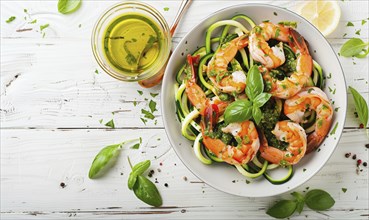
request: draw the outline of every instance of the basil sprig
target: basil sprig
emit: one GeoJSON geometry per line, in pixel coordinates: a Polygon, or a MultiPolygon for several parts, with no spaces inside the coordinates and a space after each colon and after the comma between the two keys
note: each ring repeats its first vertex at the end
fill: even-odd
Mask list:
{"type": "Polygon", "coordinates": [[[319,189],[315,189],[308,192],[305,197],[301,194],[297,192],[290,193],[295,198],[292,200],[284,200],[278,201],[275,205],[268,209],[266,213],[272,217],[277,218],[285,218],[290,217],[296,210],[300,214],[302,211],[305,203],[311,209],[317,211],[322,211],[326,210],[330,208],[335,204],[335,200],[330,196],[330,194],[325,191],[319,189]]]}
{"type": "Polygon", "coordinates": [[[369,44],[369,42],[366,43],[362,40],[358,38],[352,38],[343,44],[343,45],[340,50],[340,55],[344,56],[345,57],[351,57],[364,58],[368,55],[369,51],[369,48],[367,48],[369,44]]]}
{"type": "Polygon", "coordinates": [[[138,198],[142,201],[152,206],[158,207],[162,205],[162,199],[160,194],[156,186],[148,179],[144,176],[142,174],[149,168],[151,163],[150,160],[147,160],[139,163],[132,167],[129,157],[128,160],[132,170],[129,176],[128,183],[128,188],[134,191],[135,194],[137,198],[138,198]]]}
{"type": "Polygon", "coordinates": [[[271,94],[263,92],[264,88],[263,80],[257,65],[253,65],[250,69],[247,75],[246,86],[245,90],[248,100],[238,100],[229,105],[226,109],[224,115],[226,123],[241,122],[253,118],[256,124],[259,124],[262,118],[262,113],[260,109],[270,98],[271,94]]]}
{"type": "Polygon", "coordinates": [[[58,11],[63,14],[68,14],[73,12],[77,10],[78,10],[81,5],[82,0],[59,0],[58,3],[58,11]]]}
{"type": "Polygon", "coordinates": [[[365,100],[353,87],[349,86],[349,88],[353,96],[354,100],[355,107],[358,115],[359,119],[364,126],[365,128],[368,122],[368,106],[365,100]]]}
{"type": "Polygon", "coordinates": [[[138,139],[132,139],[134,140],[129,140],[121,143],[107,146],[102,149],[95,157],[91,165],[89,172],[89,178],[92,179],[97,178],[101,176],[110,168],[114,165],[118,156],[123,145],[129,142],[132,142],[140,140],[138,139]]]}

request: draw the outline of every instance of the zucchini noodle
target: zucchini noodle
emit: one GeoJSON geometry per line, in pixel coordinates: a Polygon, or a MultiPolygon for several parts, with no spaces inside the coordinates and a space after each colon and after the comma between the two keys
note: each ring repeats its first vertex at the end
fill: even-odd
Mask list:
{"type": "MultiPolygon", "coordinates": [[[[208,69],[208,64],[214,57],[220,47],[233,39],[241,36],[250,34],[252,28],[256,26],[253,20],[246,15],[238,14],[227,20],[222,20],[214,23],[208,27],[205,36],[205,44],[194,52],[192,56],[198,55],[200,57],[196,71],[196,82],[203,91],[207,104],[211,99],[222,100],[240,100],[243,99],[236,94],[227,94],[218,89],[209,78],[214,76],[209,74],[208,69]],[[213,31],[220,27],[224,28],[220,31],[213,31]],[[245,27],[250,27],[250,30],[245,27]],[[216,48],[213,53],[213,48],[216,48]]],[[[175,96],[176,106],[176,112],[181,125],[181,132],[184,137],[193,142],[193,151],[198,160],[207,165],[211,165],[213,162],[224,163],[223,159],[227,161],[223,155],[212,151],[203,144],[203,135],[208,136],[199,124],[204,123],[203,118],[197,108],[192,105],[186,92],[186,82],[190,77],[186,76],[188,69],[185,63],[176,74],[175,96]]],[[[259,151],[252,160],[245,164],[234,164],[234,167],[244,176],[248,178],[258,178],[262,176],[273,184],[282,184],[288,181],[293,175],[293,165],[283,164],[273,164],[262,158],[259,151]],[[279,179],[274,179],[272,173],[277,169],[283,169],[287,171],[286,175],[279,179]]],[[[255,64],[251,53],[247,47],[238,49],[236,56],[231,60],[226,73],[228,77],[230,70],[246,72],[255,64]]],[[[313,60],[313,67],[312,74],[306,86],[315,86],[324,89],[325,79],[322,68],[317,61],[313,60]]],[[[221,132],[210,138],[219,139],[228,145],[233,146],[239,142],[233,137],[230,140],[219,127],[226,125],[223,114],[221,114],[215,124],[216,130],[221,132]]],[[[316,111],[307,111],[304,115],[304,122],[300,125],[304,128],[306,135],[315,131],[317,116],[316,111]]],[[[277,114],[280,120],[284,120],[288,117],[283,113],[284,100],[275,97],[273,107],[277,114]]],[[[283,43],[283,48],[287,64],[287,54],[290,64],[296,62],[296,54],[288,44],[283,43]]],[[[277,70],[287,74],[282,77],[289,76],[287,70],[292,71],[294,67],[286,66],[277,70]]]]}

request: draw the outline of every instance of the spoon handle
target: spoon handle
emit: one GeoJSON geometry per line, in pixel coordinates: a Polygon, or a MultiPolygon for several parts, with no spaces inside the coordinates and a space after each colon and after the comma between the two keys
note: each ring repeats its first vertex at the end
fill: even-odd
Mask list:
{"type": "Polygon", "coordinates": [[[178,25],[178,24],[185,13],[192,2],[192,0],[183,0],[176,15],[173,23],[171,27],[170,32],[171,36],[173,36],[176,29],[178,25]]]}
{"type": "MultiPolygon", "coordinates": [[[[163,77],[169,58],[165,64],[159,72],[155,75],[147,79],[139,81],[139,85],[145,88],[149,88],[154,86],[158,84],[162,81],[163,77]]],[[[182,0],[182,2],[180,6],[176,16],[170,30],[170,36],[172,37],[181,19],[187,10],[193,0],[182,0]]],[[[170,51],[170,55],[169,56],[171,55],[172,51],[170,51]]]]}

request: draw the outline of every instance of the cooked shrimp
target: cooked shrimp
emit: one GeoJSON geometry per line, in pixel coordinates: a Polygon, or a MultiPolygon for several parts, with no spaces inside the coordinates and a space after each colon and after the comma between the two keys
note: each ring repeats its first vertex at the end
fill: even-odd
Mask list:
{"type": "Polygon", "coordinates": [[[228,105],[228,102],[222,101],[216,96],[214,98],[210,99],[206,97],[205,93],[201,88],[196,82],[196,70],[195,66],[197,66],[199,62],[199,56],[195,56],[193,57],[189,54],[187,57],[187,65],[186,70],[185,70],[188,76],[188,78],[186,81],[186,87],[185,91],[189,100],[194,107],[199,110],[200,114],[204,115],[205,108],[210,104],[216,104],[220,110],[221,113],[225,111],[225,109],[228,105]]]}
{"type": "Polygon", "coordinates": [[[258,26],[255,26],[250,36],[250,41],[249,48],[253,59],[259,62],[265,66],[269,69],[273,69],[278,67],[285,62],[285,57],[283,49],[283,42],[290,42],[290,28],[285,26],[281,24],[274,24],[270,22],[264,22],[258,26]],[[282,42],[271,48],[268,44],[267,41],[271,39],[276,39],[282,42]]]}
{"type": "Polygon", "coordinates": [[[203,119],[201,124],[202,130],[203,139],[203,143],[207,149],[208,149],[219,158],[226,162],[230,164],[245,164],[252,160],[256,154],[259,148],[260,144],[257,129],[252,121],[246,121],[239,123],[232,123],[225,127],[220,130],[225,133],[231,133],[238,142],[238,146],[226,145],[221,139],[212,138],[208,136],[209,128],[206,124],[205,120],[203,119]]]}
{"type": "Polygon", "coordinates": [[[276,137],[276,138],[280,140],[288,143],[286,150],[282,150],[265,144],[265,138],[260,148],[261,156],[266,160],[270,162],[275,164],[286,165],[292,165],[298,163],[305,154],[307,145],[306,134],[303,128],[298,124],[293,122],[285,121],[279,121],[272,132],[276,137]]]}
{"type": "Polygon", "coordinates": [[[302,88],[306,86],[312,72],[312,58],[309,53],[307,46],[303,38],[299,33],[292,29],[290,31],[293,41],[290,42],[290,46],[297,55],[296,70],[288,77],[282,80],[279,80],[270,76],[270,73],[268,69],[264,67],[259,67],[260,72],[264,75],[262,76],[268,85],[269,83],[271,88],[269,92],[275,97],[285,99],[289,98],[293,96],[299,92],[302,88]]]}
{"type": "Polygon", "coordinates": [[[307,153],[309,153],[316,149],[321,143],[325,137],[328,133],[331,126],[333,111],[333,109],[325,93],[320,89],[316,87],[307,87],[291,98],[286,100],[284,104],[284,111],[285,115],[295,122],[298,123],[304,123],[304,115],[305,111],[310,110],[316,111],[315,131],[308,136],[307,141],[307,153]]]}
{"type": "Polygon", "coordinates": [[[242,71],[238,70],[232,73],[227,70],[228,65],[235,56],[238,50],[247,46],[248,42],[248,35],[243,35],[236,38],[231,41],[224,44],[216,51],[213,57],[209,62],[207,68],[207,74],[209,78],[215,86],[217,88],[222,92],[227,93],[234,93],[232,92],[240,93],[245,90],[246,84],[246,74],[242,71]]]}

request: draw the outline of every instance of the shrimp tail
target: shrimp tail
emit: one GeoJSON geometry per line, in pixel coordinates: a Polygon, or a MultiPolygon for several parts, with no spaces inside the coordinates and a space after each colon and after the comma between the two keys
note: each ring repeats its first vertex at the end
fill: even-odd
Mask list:
{"type": "Polygon", "coordinates": [[[195,66],[198,66],[200,58],[200,55],[193,56],[190,54],[187,55],[187,60],[188,68],[186,73],[189,74],[191,74],[191,80],[194,84],[196,81],[196,73],[197,75],[196,71],[195,66]]]}
{"type": "Polygon", "coordinates": [[[290,40],[289,44],[296,52],[297,48],[299,50],[301,54],[309,54],[308,46],[304,38],[295,30],[291,28],[290,27],[290,31],[292,38],[290,40]]]}
{"type": "Polygon", "coordinates": [[[307,139],[307,147],[306,154],[310,153],[316,150],[321,143],[324,138],[324,135],[323,137],[317,134],[317,133],[313,133],[309,135],[307,139]]]}

